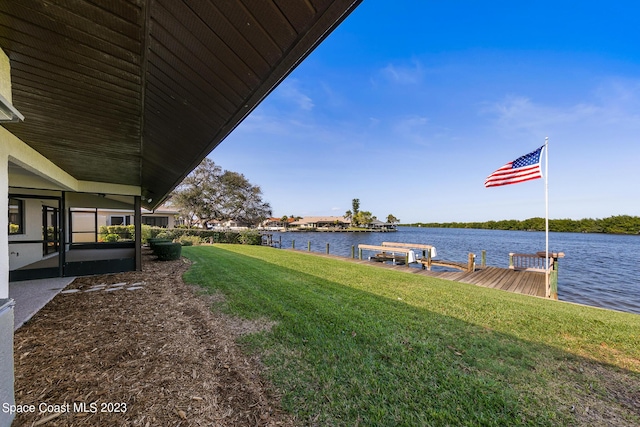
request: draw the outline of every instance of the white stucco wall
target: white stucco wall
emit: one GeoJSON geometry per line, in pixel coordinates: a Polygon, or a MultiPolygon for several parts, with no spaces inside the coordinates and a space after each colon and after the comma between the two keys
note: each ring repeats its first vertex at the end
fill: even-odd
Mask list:
{"type": "MultiPolygon", "coordinates": [[[[9,259],[8,236],[8,193],[9,185],[8,170],[9,148],[9,136],[13,136],[0,126],[0,299],[8,298],[9,259]]],[[[9,60],[2,50],[0,50],[0,93],[6,100],[11,100],[11,90],[9,60]]]]}
{"type": "MultiPolygon", "coordinates": [[[[14,321],[13,302],[8,299],[9,284],[8,211],[8,161],[9,153],[8,148],[7,133],[0,131],[0,404],[14,404],[14,374],[13,343],[13,325],[14,321]]],[[[11,91],[10,68],[8,57],[0,49],[0,92],[6,100],[11,100],[11,91]]],[[[0,426],[10,425],[14,417],[0,410],[0,426]]]]}
{"type": "Polygon", "coordinates": [[[4,142],[0,133],[0,299],[8,298],[9,259],[8,236],[8,155],[4,149],[4,142]]]}
{"type": "MultiPolygon", "coordinates": [[[[13,345],[14,309],[13,300],[0,300],[0,406],[6,404],[11,405],[15,404],[14,389],[14,368],[13,345]]],[[[14,417],[13,415],[0,410],[0,426],[10,426],[14,417]]]]}

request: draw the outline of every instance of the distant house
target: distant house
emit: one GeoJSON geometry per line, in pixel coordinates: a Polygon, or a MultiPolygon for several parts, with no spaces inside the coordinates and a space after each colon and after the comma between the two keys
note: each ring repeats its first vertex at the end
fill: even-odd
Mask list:
{"type": "Polygon", "coordinates": [[[286,221],[282,221],[282,218],[277,218],[273,217],[267,219],[260,224],[259,228],[265,230],[276,231],[280,231],[290,227],[293,222],[295,222],[295,218],[289,218],[288,217],[286,221]]]}
{"type": "Polygon", "coordinates": [[[209,229],[222,231],[233,230],[244,230],[250,228],[250,224],[245,223],[241,221],[233,220],[220,221],[216,220],[212,220],[208,222],[207,227],[209,229]]]}
{"type": "Polygon", "coordinates": [[[285,228],[285,224],[282,220],[281,218],[277,218],[273,217],[267,219],[260,224],[259,228],[263,230],[276,231],[282,230],[285,228]]]}
{"type": "MultiPolygon", "coordinates": [[[[321,230],[342,229],[346,229],[352,226],[351,219],[335,216],[324,216],[322,217],[305,217],[297,221],[292,222],[289,224],[289,228],[303,230],[321,230]]],[[[359,227],[373,230],[386,231],[392,231],[396,229],[396,225],[389,223],[385,223],[378,220],[374,220],[368,224],[362,224],[357,227],[359,227]]]]}
{"type": "Polygon", "coordinates": [[[173,228],[178,224],[176,220],[179,215],[178,209],[170,205],[164,204],[152,211],[142,209],[142,213],[141,217],[142,223],[150,226],[166,228],[173,228]]]}
{"type": "Polygon", "coordinates": [[[396,229],[396,225],[391,223],[386,223],[376,219],[371,222],[372,223],[362,225],[362,227],[370,229],[378,230],[383,231],[391,231],[396,229]]]}
{"type": "Polygon", "coordinates": [[[236,220],[228,220],[221,223],[222,227],[232,230],[241,230],[245,229],[250,228],[250,224],[248,224],[244,222],[236,220]]]}
{"type": "Polygon", "coordinates": [[[299,220],[290,223],[290,228],[307,229],[343,229],[348,228],[351,224],[351,220],[344,217],[332,216],[323,216],[319,217],[305,217],[299,220]]]}

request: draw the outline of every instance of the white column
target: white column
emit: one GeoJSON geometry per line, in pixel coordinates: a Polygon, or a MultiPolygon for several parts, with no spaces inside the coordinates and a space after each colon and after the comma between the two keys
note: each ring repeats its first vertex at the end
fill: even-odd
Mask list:
{"type": "MultiPolygon", "coordinates": [[[[4,299],[8,298],[9,262],[8,226],[8,155],[3,148],[0,148],[0,299],[4,299]]],[[[4,141],[0,139],[0,147],[5,146],[4,141]]]]}
{"type": "MultiPolygon", "coordinates": [[[[8,298],[9,257],[8,238],[8,153],[7,149],[8,143],[4,139],[0,133],[0,299],[8,298]]],[[[0,48],[0,93],[7,101],[11,102],[12,98],[10,71],[10,60],[0,48]]]]}
{"type": "MultiPolygon", "coordinates": [[[[0,404],[7,404],[11,405],[15,403],[14,390],[13,328],[14,324],[13,301],[8,299],[9,289],[9,262],[8,227],[8,196],[9,188],[8,165],[9,155],[7,146],[9,142],[5,140],[8,132],[0,132],[0,404]]],[[[0,50],[0,92],[6,100],[11,101],[11,86],[9,60],[2,50],[0,50]]],[[[0,410],[0,426],[10,425],[14,417],[13,415],[0,410]]]]}

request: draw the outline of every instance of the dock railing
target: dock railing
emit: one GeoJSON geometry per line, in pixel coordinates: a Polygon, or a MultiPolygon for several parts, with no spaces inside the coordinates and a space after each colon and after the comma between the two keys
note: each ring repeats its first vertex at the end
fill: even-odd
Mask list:
{"type": "Polygon", "coordinates": [[[549,276],[545,292],[547,298],[558,299],[558,259],[563,258],[565,254],[561,252],[555,253],[549,253],[548,272],[546,268],[545,252],[539,252],[535,254],[529,254],[509,253],[509,268],[514,270],[521,271],[540,272],[549,276]]]}
{"type": "MultiPolygon", "coordinates": [[[[515,270],[526,271],[545,272],[545,260],[544,255],[541,257],[536,254],[531,254],[509,253],[509,268],[515,270]]],[[[549,267],[551,267],[554,259],[550,257],[549,262],[549,267]]]]}

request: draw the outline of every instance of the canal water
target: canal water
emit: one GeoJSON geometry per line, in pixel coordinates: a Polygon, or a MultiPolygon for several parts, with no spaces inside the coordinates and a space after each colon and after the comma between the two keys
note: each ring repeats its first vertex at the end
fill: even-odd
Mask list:
{"type": "MultiPolygon", "coordinates": [[[[583,233],[551,233],[549,235],[549,252],[564,252],[566,257],[559,260],[559,273],[558,288],[560,300],[640,314],[640,235],[618,235],[583,233]]],[[[358,244],[380,245],[384,241],[427,244],[435,246],[439,259],[466,262],[469,252],[475,253],[479,264],[481,251],[486,249],[487,265],[507,268],[509,253],[534,253],[545,250],[545,232],[462,229],[405,227],[398,227],[398,231],[386,233],[374,232],[273,232],[274,240],[282,239],[282,248],[291,248],[294,240],[296,249],[306,250],[310,241],[312,251],[325,253],[327,242],[331,254],[351,257],[351,247],[355,246],[356,258],[358,244]]]]}

